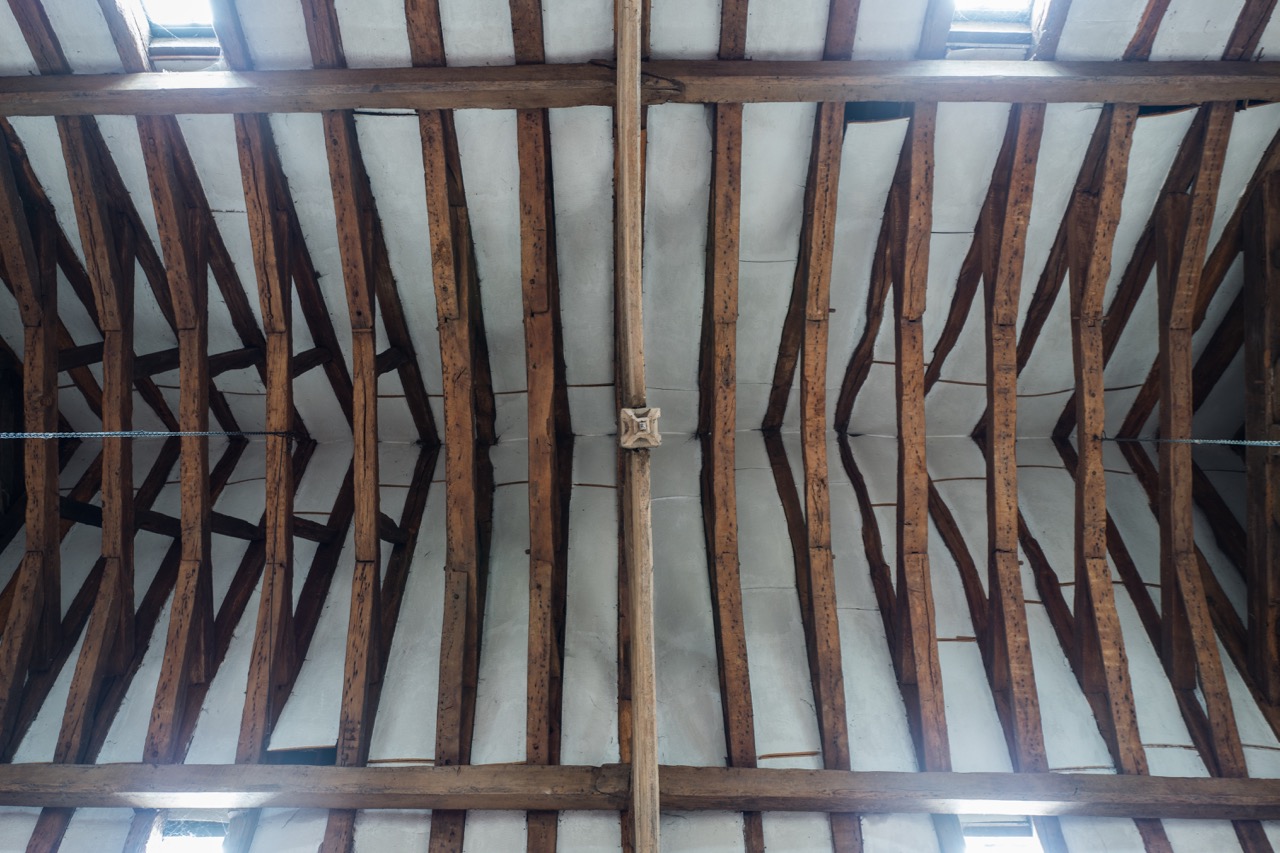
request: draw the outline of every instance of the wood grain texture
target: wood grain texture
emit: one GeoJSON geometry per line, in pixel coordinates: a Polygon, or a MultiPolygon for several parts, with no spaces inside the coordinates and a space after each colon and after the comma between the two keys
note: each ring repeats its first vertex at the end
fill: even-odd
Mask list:
{"type": "MultiPolygon", "coordinates": [[[[801,441],[804,479],[807,561],[808,612],[801,614],[811,638],[816,671],[811,673],[822,741],[824,768],[842,770],[851,768],[832,545],[831,508],[827,452],[827,402],[828,322],[839,181],[844,134],[844,104],[824,103],[818,106],[805,208],[813,213],[801,248],[801,265],[807,272],[800,372],[801,441]]],[[[861,826],[856,814],[834,815],[831,822],[834,846],[837,851],[862,850],[861,826]]]]}
{"type": "MultiPolygon", "coordinates": [[[[285,700],[281,690],[294,663],[293,591],[294,481],[289,436],[282,434],[267,436],[265,454],[266,504],[263,578],[236,756],[238,763],[261,761],[270,737],[272,724],[285,700]]],[[[289,433],[293,417],[293,295],[290,259],[289,199],[280,197],[266,153],[272,144],[263,124],[256,116],[235,117],[238,148],[261,315],[266,335],[266,430],[272,433],[289,433]]]]}
{"type": "MultiPolygon", "coordinates": [[[[50,663],[61,622],[61,579],[59,545],[59,468],[56,441],[26,441],[23,448],[23,481],[25,485],[26,552],[16,572],[16,582],[0,639],[0,747],[7,746],[17,722],[21,694],[30,666],[50,663]]],[[[23,427],[29,431],[45,432],[58,430],[57,347],[58,310],[56,269],[52,252],[52,231],[47,227],[33,232],[15,182],[8,152],[0,152],[0,221],[7,235],[0,243],[0,257],[20,299],[24,350],[22,389],[23,427]]]]}
{"type": "MultiPolygon", "coordinates": [[[[0,805],[21,807],[44,802],[67,807],[181,808],[196,801],[209,808],[317,808],[349,806],[364,809],[617,810],[628,798],[627,765],[595,767],[506,765],[463,767],[365,768],[221,765],[111,765],[0,765],[0,805]]],[[[1044,815],[1273,820],[1280,816],[1280,780],[1260,778],[1234,779],[1055,773],[1040,774],[798,770],[662,766],[663,805],[674,810],[703,811],[750,807],[768,811],[1044,815]]]]}
{"type": "MultiPolygon", "coordinates": [[[[756,740],[739,558],[736,485],[736,360],[741,194],[742,106],[725,104],[714,108],[713,152],[699,382],[699,430],[703,455],[701,485],[704,529],[722,713],[729,765],[749,768],[756,765],[756,740]]],[[[757,813],[747,813],[743,823],[746,850],[758,853],[764,846],[762,817],[757,813]]],[[[726,4],[722,28],[722,50],[732,25],[726,4]]],[[[740,7],[745,38],[745,2],[740,7]]]]}
{"type": "MultiPolygon", "coordinates": [[[[1251,440],[1273,440],[1280,417],[1280,398],[1275,366],[1280,350],[1276,329],[1280,307],[1280,271],[1275,264],[1280,258],[1280,176],[1272,172],[1255,189],[1245,217],[1244,341],[1245,345],[1246,437],[1251,440]]],[[[1261,693],[1272,703],[1280,702],[1280,580],[1275,569],[1280,561],[1280,509],[1277,488],[1280,461],[1274,451],[1259,446],[1246,449],[1246,516],[1248,543],[1245,570],[1248,586],[1248,668],[1261,693]]]]}
{"type": "Polygon", "coordinates": [[[990,675],[993,689],[1008,695],[1011,752],[1015,768],[1028,773],[1047,770],[1021,580],[1018,551],[1017,440],[1017,323],[1024,254],[1044,115],[1043,106],[1017,104],[1009,181],[1004,197],[996,202],[986,247],[985,281],[988,415],[984,450],[987,464],[987,548],[991,618],[988,636],[990,675]]]}
{"type": "Polygon", "coordinates": [[[897,581],[896,635],[893,646],[900,681],[908,688],[920,719],[918,751],[921,766],[928,770],[949,770],[950,760],[936,634],[928,552],[928,476],[925,459],[925,435],[923,329],[933,198],[934,134],[937,108],[935,104],[917,104],[909,128],[909,162],[905,196],[900,208],[902,251],[893,257],[897,411],[898,424],[897,581]]]}
{"type": "MultiPolygon", "coordinates": [[[[1280,92],[1280,74],[1270,62],[1198,62],[1122,63],[1087,61],[1028,62],[1004,60],[973,60],[962,63],[923,59],[843,61],[773,60],[768,61],[664,60],[644,63],[643,103],[738,103],[852,101],[1007,102],[1134,102],[1173,106],[1206,103],[1232,96],[1250,100],[1275,100],[1280,92]]],[[[6,77],[0,84],[0,115],[213,114],[379,109],[532,109],[615,104],[610,70],[591,64],[556,63],[547,65],[354,69],[332,68],[292,71],[201,72],[21,77],[6,77]]]]}
{"type": "Polygon", "coordinates": [[[1077,407],[1079,461],[1076,467],[1075,570],[1076,643],[1071,658],[1084,692],[1105,699],[1107,740],[1121,773],[1140,774],[1147,773],[1146,757],[1138,731],[1126,654],[1115,605],[1107,553],[1106,485],[1101,438],[1105,428],[1102,338],[1104,291],[1110,272],[1112,250],[1127,173],[1136,109],[1128,106],[1108,106],[1104,113],[1107,131],[1103,153],[1103,167],[1094,186],[1076,193],[1072,210],[1075,218],[1068,233],[1072,288],[1073,346],[1077,407]]]}

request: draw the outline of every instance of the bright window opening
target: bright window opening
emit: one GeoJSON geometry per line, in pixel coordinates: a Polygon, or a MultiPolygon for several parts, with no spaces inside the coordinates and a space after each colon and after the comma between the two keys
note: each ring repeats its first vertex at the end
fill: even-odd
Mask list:
{"type": "Polygon", "coordinates": [[[153,27],[159,29],[200,27],[213,28],[213,16],[211,6],[208,0],[142,0],[144,10],[153,27]]]}
{"type": "Polygon", "coordinates": [[[203,820],[166,820],[159,838],[154,839],[148,846],[147,853],[221,853],[227,827],[225,823],[203,820]]]}
{"type": "Polygon", "coordinates": [[[954,0],[954,13],[956,18],[967,20],[1009,21],[1013,20],[1028,21],[1030,17],[1032,4],[1032,0],[954,0]]]}
{"type": "Polygon", "coordinates": [[[220,58],[221,51],[213,25],[213,15],[210,0],[141,0],[142,9],[150,25],[151,42],[149,48],[150,55],[157,68],[164,70],[202,70],[220,58]]]}
{"type": "Polygon", "coordinates": [[[1043,853],[1043,849],[1037,838],[1031,821],[1027,818],[1009,817],[961,817],[962,829],[965,840],[965,853],[1043,853]]]}
{"type": "Polygon", "coordinates": [[[952,24],[948,39],[949,58],[1000,59],[1023,59],[1034,43],[1031,24],[1034,0],[955,0],[952,24]]]}

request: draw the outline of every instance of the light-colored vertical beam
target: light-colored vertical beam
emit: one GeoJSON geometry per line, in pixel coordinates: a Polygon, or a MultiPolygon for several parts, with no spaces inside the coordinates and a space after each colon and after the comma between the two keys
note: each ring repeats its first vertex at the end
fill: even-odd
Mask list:
{"type": "MultiPolygon", "coordinates": [[[[617,63],[615,120],[617,177],[616,182],[617,209],[615,218],[618,286],[616,298],[619,399],[624,408],[645,408],[646,402],[642,289],[643,173],[641,99],[642,0],[615,0],[615,28],[617,63]]],[[[625,561],[628,572],[632,730],[631,757],[631,807],[635,853],[654,853],[658,850],[659,822],[652,532],[649,449],[622,449],[622,497],[625,561]]]]}

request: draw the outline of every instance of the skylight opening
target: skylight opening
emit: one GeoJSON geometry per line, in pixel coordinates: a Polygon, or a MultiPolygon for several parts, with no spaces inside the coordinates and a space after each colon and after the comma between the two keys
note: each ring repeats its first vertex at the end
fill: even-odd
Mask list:
{"type": "Polygon", "coordinates": [[[215,33],[212,8],[209,0],[141,0],[141,7],[149,24],[151,37],[149,53],[157,68],[164,70],[202,70],[221,57],[221,49],[215,33]]]}
{"type": "Polygon", "coordinates": [[[954,10],[948,40],[948,58],[961,59],[1024,59],[1035,44],[1031,24],[1035,0],[954,0],[954,10]]]}
{"type": "Polygon", "coordinates": [[[150,843],[147,848],[148,853],[221,853],[228,825],[222,822],[203,820],[169,820],[164,822],[161,834],[150,843]]]}
{"type": "Polygon", "coordinates": [[[965,841],[965,853],[1043,853],[1043,848],[1038,839],[1031,821],[1024,817],[975,817],[965,816],[961,818],[962,830],[965,841]]]}
{"type": "Polygon", "coordinates": [[[1000,22],[1030,22],[1033,0],[954,0],[954,14],[956,20],[1000,22]]]}
{"type": "Polygon", "coordinates": [[[210,0],[142,0],[143,8],[153,28],[163,29],[168,28],[213,27],[213,15],[210,0]]]}

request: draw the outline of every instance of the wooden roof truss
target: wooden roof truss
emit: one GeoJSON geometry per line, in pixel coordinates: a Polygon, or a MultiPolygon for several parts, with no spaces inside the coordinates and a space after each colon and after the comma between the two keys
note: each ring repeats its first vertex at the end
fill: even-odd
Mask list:
{"type": "Polygon", "coordinates": [[[1053,62],[1068,1],[1051,3],[1034,61],[1012,69],[943,61],[948,3],[932,4],[914,63],[850,63],[858,3],[832,0],[824,62],[745,63],[747,0],[723,3],[718,60],[647,63],[647,3],[618,0],[616,67],[546,64],[540,3],[511,0],[515,68],[448,68],[435,0],[406,0],[413,69],[348,70],[334,0],[302,0],[313,71],[256,72],[234,0],[215,0],[216,27],[230,71],[204,74],[195,92],[182,76],[154,73],[141,31],[118,4],[102,2],[126,75],[75,75],[38,0],[8,0],[42,76],[0,78],[0,115],[56,115],[85,263],[79,262],[11,124],[0,118],[0,273],[21,308],[24,430],[57,433],[60,371],[108,432],[132,430],[135,392],[169,431],[239,430],[215,376],[251,366],[266,385],[265,513],[255,525],[212,510],[246,450],[234,437],[210,471],[208,436],[169,439],[141,484],[133,483],[132,440],[110,437],[76,486],[59,495],[59,471],[70,442],[26,442],[23,497],[0,524],[6,544],[25,523],[25,557],[0,599],[0,754],[8,762],[80,642],[52,766],[0,765],[0,804],[44,807],[27,850],[56,850],[77,807],[136,808],[127,849],[143,851],[164,812],[191,799],[235,810],[227,849],[248,851],[262,806],[330,808],[322,850],[351,850],[357,809],[432,808],[431,851],[461,850],[467,809],[527,810],[529,850],[554,851],[560,809],[622,811],[625,850],[656,850],[659,807],[742,811],[746,850],[764,851],[761,811],[827,811],[834,850],[861,850],[860,813],[930,812],[943,851],[963,847],[957,814],[996,807],[1032,817],[1046,850],[1066,850],[1059,815],[1133,817],[1148,850],[1170,850],[1161,817],[1229,818],[1245,851],[1272,849],[1259,821],[1280,819],[1280,783],[1249,777],[1218,645],[1237,668],[1271,728],[1280,736],[1275,453],[1248,449],[1248,520],[1242,527],[1185,445],[1161,444],[1158,464],[1136,444],[1121,445],[1159,518],[1162,597],[1156,606],[1106,506],[1104,370],[1153,272],[1160,302],[1160,352],[1118,435],[1138,438],[1158,407],[1161,438],[1191,438],[1191,416],[1242,350],[1247,368],[1247,439],[1277,440],[1275,313],[1280,305],[1280,138],[1272,142],[1216,245],[1208,240],[1237,100],[1280,99],[1280,79],[1268,64],[1249,63],[1275,2],[1246,1],[1221,63],[1146,63],[1167,4],[1152,0],[1121,65],[1053,62]],[[572,434],[565,377],[548,108],[591,103],[615,106],[617,406],[647,408],[640,284],[645,106],[662,102],[711,103],[713,157],[699,382],[702,496],[728,768],[657,767],[649,449],[620,448],[619,733],[623,766],[559,767],[572,434]],[[737,424],[736,377],[743,103],[791,100],[817,102],[798,260],[763,431],[790,538],[825,771],[758,769],[739,562],[734,453],[737,424]],[[528,394],[530,547],[526,764],[496,768],[470,765],[494,488],[495,407],[476,262],[452,109],[517,109],[522,305],[528,394]],[[853,772],[832,553],[827,428],[857,497],[868,563],[921,773],[853,772]],[[380,694],[438,453],[443,454],[446,552],[434,767],[366,769],[380,694]],[[828,322],[837,200],[848,101],[887,98],[910,102],[910,118],[874,252],[865,322],[827,423],[828,322]],[[436,424],[356,132],[355,106],[415,108],[421,137],[443,381],[442,425],[436,424]],[[1054,430],[1058,448],[1076,482],[1071,602],[1018,507],[1016,382],[1065,283],[1069,286],[1075,389],[1054,430]],[[1012,102],[1003,145],[948,307],[942,337],[927,364],[923,334],[938,100],[1012,102]],[[973,432],[986,457],[987,579],[926,466],[925,405],[982,287],[985,335],[987,410],[973,432]],[[1015,773],[952,775],[927,544],[931,524],[955,560],[1015,773]],[[334,766],[270,768],[269,739],[305,659],[350,528],[356,561],[334,766]],[[286,111],[321,112],[351,334],[351,367],[345,362],[266,114],[286,111]],[[1020,551],[1119,775],[1049,774],[1029,641],[1020,551]],[[1159,654],[1209,779],[1150,777],[1110,573],[1113,564],[1159,654]],[[889,559],[846,433],[891,293],[898,431],[896,539],[889,559]],[[1044,269],[1024,270],[1026,235],[1047,101],[1105,103],[1044,269]],[[262,326],[258,325],[174,115],[200,111],[233,113],[262,326]],[[1199,105],[1132,258],[1112,257],[1139,102],[1199,105]],[[295,513],[294,496],[316,447],[293,401],[293,380],[319,367],[354,435],[354,460],[324,522],[295,513]],[[235,766],[184,765],[197,717],[255,589],[260,590],[235,766]],[[422,446],[400,519],[379,508],[378,376],[396,371],[422,446]],[[169,599],[173,599],[142,765],[93,766],[169,599]],[[160,238],[152,244],[93,114],[135,114],[160,238]],[[58,542],[76,522],[102,528],[102,555],[63,614],[58,542]],[[1196,506],[1248,584],[1248,618],[1237,617],[1194,539],[1196,506]],[[137,355],[132,326],[139,272],[176,336],[178,347],[137,355]],[[1191,341],[1239,254],[1247,285],[1195,363],[1191,341]],[[249,542],[225,599],[214,602],[209,541],[215,532],[249,542]],[[133,536],[141,528],[174,540],[148,589],[135,590],[133,536]],[[58,316],[58,275],[68,281],[103,340],[78,346],[58,316]],[[209,354],[209,284],[224,300],[242,346],[209,354]],[[779,430],[797,381],[803,482],[797,486],[779,430]],[[151,510],[175,465],[181,484],[180,518],[151,510]],[[320,543],[297,593],[294,537],[320,543]],[[182,381],[174,413],[152,377],[176,368],[182,381]],[[295,305],[315,347],[293,351],[295,305]],[[1024,277],[1038,281],[1021,323],[1018,302],[1024,277]],[[1103,294],[1113,265],[1125,272],[1108,307],[1103,294]],[[389,346],[378,352],[378,316],[389,346]]]}

